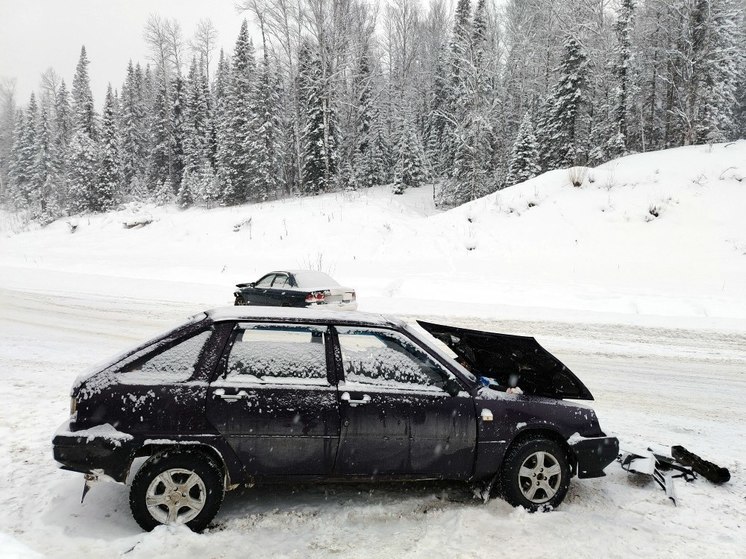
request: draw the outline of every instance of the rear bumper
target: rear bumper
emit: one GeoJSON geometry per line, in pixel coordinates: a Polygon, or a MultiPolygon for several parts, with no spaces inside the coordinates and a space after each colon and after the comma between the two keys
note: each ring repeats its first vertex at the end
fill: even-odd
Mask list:
{"type": "Polygon", "coordinates": [[[92,436],[83,432],[79,435],[69,429],[69,422],[65,422],[60,428],[53,438],[53,457],[60,464],[62,469],[83,473],[103,474],[118,482],[125,482],[134,455],[132,445],[124,441],[104,437],[92,436]]]}
{"type": "Polygon", "coordinates": [[[591,438],[585,438],[570,443],[570,447],[575,455],[577,463],[577,474],[579,478],[589,478],[602,477],[605,475],[603,469],[616,459],[619,453],[619,443],[617,437],[593,437],[591,438]]]}
{"type": "Polygon", "coordinates": [[[335,302],[313,303],[305,305],[309,308],[314,308],[326,310],[348,310],[350,311],[357,310],[357,301],[338,301],[340,302],[335,302]]]}

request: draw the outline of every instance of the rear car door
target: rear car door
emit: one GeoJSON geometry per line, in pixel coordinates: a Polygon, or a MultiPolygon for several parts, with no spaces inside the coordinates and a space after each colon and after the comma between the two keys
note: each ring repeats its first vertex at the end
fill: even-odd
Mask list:
{"type": "Polygon", "coordinates": [[[385,328],[351,327],[337,326],[335,330],[344,381],[338,386],[342,427],[335,470],[336,474],[370,476],[381,475],[461,479],[471,476],[476,440],[476,425],[473,399],[465,392],[452,396],[444,390],[447,379],[456,379],[418,344],[400,332],[385,328]]]}
{"type": "Polygon", "coordinates": [[[339,439],[340,421],[336,389],[330,381],[327,353],[328,327],[312,325],[255,323],[239,323],[235,327],[221,361],[217,378],[210,384],[207,397],[208,419],[232,447],[250,475],[258,476],[329,475],[332,471],[339,439]]]}

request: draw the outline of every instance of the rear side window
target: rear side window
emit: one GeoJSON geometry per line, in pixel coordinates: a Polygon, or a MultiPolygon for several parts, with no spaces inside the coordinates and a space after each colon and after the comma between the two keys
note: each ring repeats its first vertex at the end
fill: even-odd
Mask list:
{"type": "Polygon", "coordinates": [[[226,364],[225,379],[233,381],[250,382],[309,383],[316,384],[327,384],[327,371],[325,345],[327,334],[327,327],[299,325],[284,325],[250,324],[243,323],[237,326],[235,337],[226,364]]]}
{"type": "Polygon", "coordinates": [[[212,330],[205,330],[190,337],[174,345],[150,355],[154,351],[152,346],[144,349],[131,357],[121,370],[119,378],[121,383],[136,384],[153,384],[183,382],[191,378],[194,373],[202,350],[211,334],[212,330]]]}

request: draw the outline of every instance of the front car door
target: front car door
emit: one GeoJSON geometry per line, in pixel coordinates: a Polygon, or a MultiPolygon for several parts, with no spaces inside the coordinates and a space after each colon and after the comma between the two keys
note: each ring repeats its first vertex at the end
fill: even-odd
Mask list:
{"type": "Polygon", "coordinates": [[[342,427],[335,471],[339,475],[425,477],[452,479],[463,479],[471,476],[476,442],[476,425],[473,399],[464,391],[453,397],[444,390],[447,379],[456,379],[417,343],[400,332],[385,328],[337,326],[335,331],[342,371],[337,372],[343,380],[338,387],[342,427]]]}
{"type": "Polygon", "coordinates": [[[221,361],[217,377],[210,385],[207,398],[208,419],[232,447],[250,475],[259,477],[320,476],[331,474],[339,440],[340,422],[336,388],[330,381],[327,353],[329,333],[326,326],[262,323],[239,323],[235,327],[221,361]]]}

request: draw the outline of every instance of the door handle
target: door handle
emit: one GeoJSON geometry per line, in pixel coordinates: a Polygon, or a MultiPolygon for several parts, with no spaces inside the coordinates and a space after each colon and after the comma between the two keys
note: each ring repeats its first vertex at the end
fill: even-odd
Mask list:
{"type": "Polygon", "coordinates": [[[371,401],[371,397],[365,393],[361,399],[352,399],[349,392],[344,392],[341,396],[341,400],[347,402],[351,407],[355,407],[361,405],[367,404],[371,401]]]}
{"type": "Polygon", "coordinates": [[[215,396],[219,397],[227,401],[237,401],[249,397],[248,393],[242,390],[235,394],[227,394],[224,389],[221,388],[214,391],[215,396]]]}

